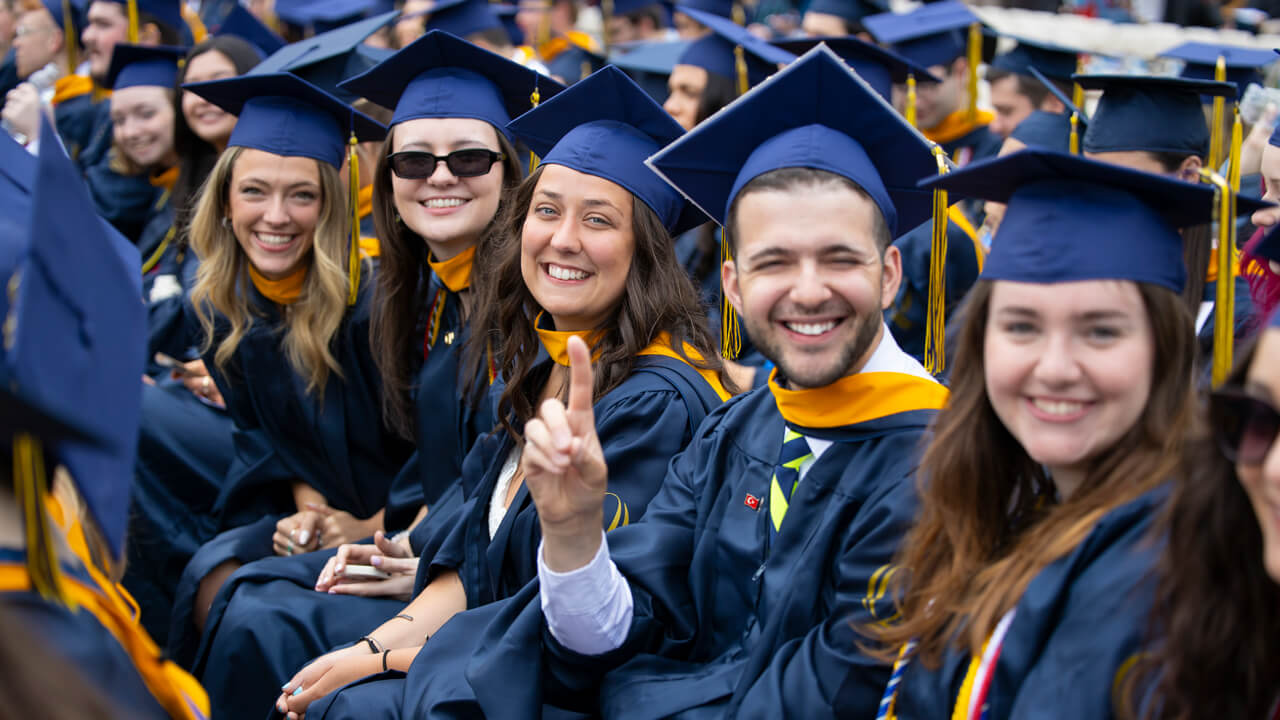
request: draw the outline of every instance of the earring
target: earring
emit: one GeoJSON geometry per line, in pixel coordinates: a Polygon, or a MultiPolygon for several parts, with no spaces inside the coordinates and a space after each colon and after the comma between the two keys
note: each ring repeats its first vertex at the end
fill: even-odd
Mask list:
{"type": "Polygon", "coordinates": [[[403,225],[403,221],[401,217],[398,212],[394,214],[394,219],[396,224],[403,225]]]}
{"type": "Polygon", "coordinates": [[[231,230],[231,222],[229,217],[224,216],[221,221],[221,224],[224,229],[231,230]]]}

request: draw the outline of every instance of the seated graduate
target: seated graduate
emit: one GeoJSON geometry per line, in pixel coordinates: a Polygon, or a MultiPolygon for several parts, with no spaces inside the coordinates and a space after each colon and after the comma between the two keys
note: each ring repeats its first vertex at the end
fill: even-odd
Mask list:
{"type": "MultiPolygon", "coordinates": [[[[208,700],[195,680],[166,659],[138,623],[136,609],[116,582],[123,552],[139,401],[136,380],[143,367],[140,346],[145,336],[145,318],[138,297],[138,254],[95,213],[77,169],[57,142],[44,143],[37,162],[6,136],[0,143],[5,175],[0,192],[4,221],[0,249],[10,290],[0,300],[6,339],[0,354],[0,583],[0,606],[38,639],[41,645],[76,669],[69,686],[85,682],[111,704],[114,716],[145,718],[202,718],[209,714],[208,700]]],[[[52,137],[52,125],[45,121],[42,131],[52,137]]]]}
{"type": "MultiPolygon", "coordinates": [[[[1118,709],[1112,690],[1122,685],[1145,638],[1155,552],[1146,535],[1174,476],[1194,408],[1194,330],[1190,313],[1179,296],[1186,277],[1178,228],[1205,222],[1215,206],[1214,189],[1049,150],[1029,149],[921,183],[971,197],[1008,204],[959,336],[949,406],[939,415],[920,466],[921,514],[905,543],[889,587],[902,621],[875,629],[898,659],[881,707],[883,717],[928,718],[1114,717],[1118,709]]],[[[1258,205],[1241,199],[1242,213],[1258,205]]]]}
{"type": "MultiPolygon", "coordinates": [[[[478,437],[495,427],[492,398],[487,395],[492,369],[487,353],[479,367],[463,362],[462,353],[505,231],[499,219],[522,178],[519,160],[505,125],[531,107],[532,94],[550,99],[562,87],[528,69],[441,32],[431,32],[349,83],[350,87],[395,110],[375,175],[374,212],[382,247],[376,279],[371,327],[374,359],[381,372],[384,420],[396,431],[415,440],[417,448],[392,486],[418,498],[406,517],[385,517],[387,533],[375,532],[375,544],[342,545],[336,552],[258,561],[238,570],[211,611],[192,671],[202,678],[219,710],[235,717],[259,715],[278,695],[281,687],[306,661],[353,640],[402,610],[413,594],[418,558],[436,525],[448,522],[462,499],[462,461],[478,437]],[[390,576],[375,578],[345,572],[348,566],[375,566],[390,576]],[[390,534],[415,524],[413,533],[390,534]]],[[[500,331],[485,339],[492,344],[500,339],[500,331]]]]}
{"type": "Polygon", "coordinates": [[[419,691],[415,715],[477,704],[488,717],[508,717],[541,703],[606,717],[734,716],[867,717],[874,711],[890,667],[858,650],[855,626],[890,616],[892,604],[882,593],[890,562],[914,516],[917,449],[948,392],[896,345],[882,317],[900,282],[901,263],[891,240],[898,226],[916,226],[932,214],[933,197],[916,189],[916,181],[937,171],[931,147],[829,48],[818,47],[649,160],[659,172],[724,224],[736,258],[724,265],[725,288],[753,338],[775,365],[768,387],[737,397],[708,418],[686,450],[673,461],[643,521],[601,537],[595,507],[616,468],[600,464],[589,428],[564,422],[558,405],[543,407],[536,454],[526,454],[525,473],[544,528],[537,587],[485,624],[464,624],[461,615],[426,645],[470,640],[473,655],[450,657],[459,681],[419,691]]]}
{"type": "Polygon", "coordinates": [[[1276,648],[1280,648],[1280,628],[1272,610],[1280,603],[1280,539],[1271,499],[1280,479],[1280,457],[1275,442],[1280,423],[1276,405],[1280,392],[1280,323],[1279,314],[1261,331],[1256,345],[1245,354],[1227,382],[1212,393],[1187,447],[1186,460],[1176,478],[1167,508],[1157,528],[1163,541],[1153,619],[1156,640],[1133,674],[1136,684],[1126,688],[1131,707],[1126,718],[1185,719],[1208,717],[1270,717],[1277,706],[1276,648]]]}
{"type": "Polygon", "coordinates": [[[288,682],[276,708],[282,712],[365,716],[395,713],[400,703],[400,681],[374,682],[313,703],[354,680],[389,669],[407,671],[424,642],[451,618],[510,597],[535,580],[541,527],[526,481],[530,448],[544,443],[539,424],[526,426],[542,406],[569,403],[574,420],[594,428],[595,450],[614,472],[595,503],[594,532],[613,531],[643,517],[671,459],[687,445],[703,418],[727,397],[714,344],[702,319],[695,289],[674,256],[672,234],[707,219],[643,164],[645,158],[682,133],[681,127],[620,70],[608,66],[513,121],[508,129],[543,159],[541,166],[522,184],[506,218],[506,240],[498,249],[494,281],[476,301],[470,357],[488,352],[484,340],[501,332],[493,348],[506,384],[499,402],[502,427],[476,444],[465,462],[462,479],[467,499],[434,556],[423,561],[427,584],[408,607],[353,644],[314,661],[288,682]],[[585,379],[589,354],[596,356],[597,373],[585,379]]]}
{"type": "Polygon", "coordinates": [[[360,255],[352,208],[338,176],[351,137],[369,139],[383,136],[385,128],[316,87],[289,74],[264,74],[186,86],[239,118],[228,145],[206,184],[191,224],[191,243],[201,262],[191,300],[204,332],[204,360],[235,424],[236,456],[211,517],[187,516],[188,532],[207,540],[185,569],[176,591],[168,643],[175,657],[188,662],[212,599],[227,576],[240,564],[274,554],[291,555],[366,537],[382,527],[391,482],[412,451],[411,445],[382,423],[381,386],[369,343],[371,267],[360,255]]]}

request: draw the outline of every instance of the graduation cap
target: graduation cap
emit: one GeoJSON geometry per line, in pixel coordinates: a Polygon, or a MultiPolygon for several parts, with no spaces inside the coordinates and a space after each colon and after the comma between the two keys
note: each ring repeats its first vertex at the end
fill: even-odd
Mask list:
{"type": "Polygon", "coordinates": [[[692,42],[682,41],[642,43],[625,52],[615,52],[610,56],[609,63],[623,70],[634,80],[656,101],[660,103],[664,102],[668,95],[668,79],[676,63],[692,42]]]}
{"type": "Polygon", "coordinates": [[[50,14],[56,27],[62,31],[64,38],[64,46],[68,62],[68,68],[74,70],[78,65],[78,49],[81,43],[80,35],[84,27],[84,19],[85,5],[84,0],[42,0],[42,4],[50,14]]]}
{"type": "Polygon", "coordinates": [[[901,55],[925,67],[948,65],[958,57],[978,55],[977,62],[969,63],[975,67],[980,63],[985,43],[980,30],[974,31],[974,25],[981,27],[981,20],[960,0],[947,0],[922,6],[908,13],[882,13],[865,17],[862,23],[877,41],[889,46],[901,55]]]}
{"type": "Polygon", "coordinates": [[[346,102],[354,100],[355,96],[340,87],[342,82],[366,71],[391,55],[392,51],[363,45],[364,40],[396,17],[393,11],[319,34],[279,49],[250,71],[251,76],[289,72],[302,78],[346,102]]]}
{"type": "Polygon", "coordinates": [[[774,45],[796,55],[802,54],[820,43],[825,44],[841,58],[885,99],[892,102],[892,84],[905,84],[916,81],[933,82],[942,81],[926,68],[898,54],[852,36],[793,39],[776,41],[774,45]]]}
{"type": "Polygon", "coordinates": [[[104,80],[106,86],[114,90],[140,86],[155,86],[170,89],[175,88],[180,63],[186,55],[187,48],[164,46],[144,46],[124,44],[117,44],[113,50],[110,64],[104,80]]]}
{"type": "Polygon", "coordinates": [[[146,13],[152,16],[159,22],[176,31],[180,31],[186,27],[182,14],[182,0],[111,0],[126,7],[126,14],[129,19],[128,41],[135,44],[139,42],[137,38],[138,30],[137,26],[139,13],[146,13]]]}
{"type": "Polygon", "coordinates": [[[1249,82],[1261,82],[1261,69],[1278,58],[1271,49],[1264,49],[1198,42],[1188,42],[1164,52],[1160,56],[1181,60],[1185,64],[1181,76],[1188,79],[1226,81],[1235,84],[1241,97],[1249,82]],[[1223,63],[1223,72],[1218,71],[1219,58],[1223,63]]]}
{"type": "Polygon", "coordinates": [[[676,9],[710,29],[711,33],[692,42],[678,60],[677,64],[692,65],[736,81],[739,95],[776,71],[779,64],[786,64],[796,59],[794,55],[755,36],[742,27],[725,18],[684,5],[677,5],[676,9]]]}
{"type": "Polygon", "coordinates": [[[1078,133],[1072,125],[1071,115],[1038,110],[1034,110],[1011,131],[1010,137],[1028,147],[1048,149],[1059,152],[1076,154],[1079,146],[1072,148],[1073,133],[1078,139],[1078,133]]]}
{"type": "Polygon", "coordinates": [[[443,31],[432,30],[366,72],[343,83],[343,88],[393,110],[392,125],[417,118],[471,118],[485,121],[508,136],[507,123],[539,102],[552,97],[564,89],[562,85],[530,69],[443,31]]]}
{"type": "Polygon", "coordinates": [[[228,79],[182,85],[187,89],[238,118],[227,147],[251,148],[282,156],[312,158],[340,169],[344,159],[348,159],[350,230],[352,237],[349,244],[349,306],[356,303],[360,276],[358,199],[359,170],[356,143],[380,140],[387,134],[384,126],[313,84],[289,73],[251,74],[228,79]]]}
{"type": "Polygon", "coordinates": [[[523,31],[516,22],[516,15],[518,11],[518,6],[512,3],[491,2],[490,7],[500,21],[507,33],[512,44],[518,46],[524,44],[524,35],[523,31]]]}
{"type": "Polygon", "coordinates": [[[1030,75],[1032,67],[1049,78],[1060,81],[1068,81],[1078,70],[1080,50],[1049,43],[1022,38],[1016,38],[1017,44],[1012,50],[995,56],[991,62],[989,67],[1020,75],[1030,75]]]}
{"type": "Polygon", "coordinates": [[[573,84],[606,66],[609,62],[605,55],[587,49],[570,42],[563,50],[550,59],[545,61],[549,74],[559,78],[563,78],[566,83],[573,84]]]}
{"type": "Polygon", "coordinates": [[[867,16],[885,12],[890,9],[888,3],[883,0],[812,0],[805,11],[841,17],[851,28],[862,28],[862,20],[867,16]]]}
{"type": "Polygon", "coordinates": [[[476,33],[502,27],[502,23],[489,0],[440,0],[427,9],[401,15],[396,22],[420,18],[428,18],[424,29],[429,30],[436,29],[463,38],[476,33]]]}
{"type": "Polygon", "coordinates": [[[237,3],[233,5],[214,35],[234,35],[246,41],[256,48],[264,58],[278,51],[286,45],[285,40],[259,20],[251,13],[237,3]]]}
{"type": "MultiPolygon", "coordinates": [[[[865,191],[879,209],[893,237],[935,216],[935,194],[918,189],[916,182],[939,171],[939,150],[901,117],[888,102],[826,45],[817,45],[805,55],[654,155],[648,163],[666,180],[723,226],[731,206],[743,187],[758,176],[778,169],[800,167],[826,171],[848,179],[865,191]]],[[[735,354],[728,325],[723,333],[726,356],[735,354]]],[[[945,233],[945,216],[939,229],[945,233]]],[[[933,254],[941,263],[942,253],[933,254]]]]}
{"type": "Polygon", "coordinates": [[[556,164],[613,182],[625,188],[652,209],[673,236],[706,222],[707,218],[696,208],[689,205],[677,190],[666,184],[646,163],[647,158],[683,133],[683,128],[621,70],[608,66],[510,122],[507,129],[542,158],[542,164],[556,164]]]}
{"type": "Polygon", "coordinates": [[[339,29],[366,18],[373,14],[391,11],[383,0],[277,0],[274,7],[274,12],[279,19],[300,28],[310,28],[317,34],[339,29]]]}
{"type": "MultiPolygon", "coordinates": [[[[67,467],[113,558],[121,556],[127,521],[141,403],[136,381],[145,368],[146,314],[134,278],[140,274],[136,250],[129,264],[116,249],[122,240],[92,211],[93,205],[79,173],[58,143],[43,143],[36,165],[30,204],[30,242],[11,283],[13,301],[6,318],[1,429],[15,456],[15,490],[30,500],[25,519],[41,538],[48,539],[42,499],[49,485],[43,464],[44,442],[56,447],[55,457],[67,467]]],[[[34,587],[51,598],[61,598],[55,548],[39,541],[26,549],[34,587]]],[[[55,132],[46,118],[42,132],[55,132]]]]}
{"type": "Polygon", "coordinates": [[[1202,96],[1233,97],[1236,90],[1230,83],[1167,77],[1132,75],[1075,75],[1074,80],[1087,90],[1103,90],[1084,138],[1083,149],[1088,153],[1131,151],[1142,151],[1207,156],[1211,139],[1202,108],[1202,96]]]}

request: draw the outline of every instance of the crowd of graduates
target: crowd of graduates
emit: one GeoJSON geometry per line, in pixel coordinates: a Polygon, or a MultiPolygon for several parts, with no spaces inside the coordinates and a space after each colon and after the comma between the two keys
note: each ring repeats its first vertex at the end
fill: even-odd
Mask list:
{"type": "Polygon", "coordinates": [[[157,0],[12,0],[0,3],[0,33],[14,36],[0,69],[0,317],[0,649],[5,717],[556,718],[1280,718],[1280,203],[1280,137],[1273,104],[1245,123],[1238,103],[1280,57],[1271,49],[1189,41],[1143,61],[1147,74],[1105,72],[1111,60],[1061,44],[1002,35],[960,0],[891,8],[866,0],[789,3],[485,0],[209,2],[157,0]]]}

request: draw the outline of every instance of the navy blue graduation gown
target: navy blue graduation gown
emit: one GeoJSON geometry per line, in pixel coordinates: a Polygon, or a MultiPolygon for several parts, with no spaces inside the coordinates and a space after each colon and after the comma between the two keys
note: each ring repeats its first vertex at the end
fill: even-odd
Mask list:
{"type": "MultiPolygon", "coordinates": [[[[244,563],[272,555],[271,539],[278,517],[296,512],[290,486],[303,481],[322,494],[328,506],[364,519],[386,507],[392,481],[413,448],[382,423],[380,378],[369,345],[371,285],[367,280],[333,340],[332,351],[342,370],[342,378],[331,372],[322,401],[305,390],[305,380],[295,373],[281,347],[281,309],[261,296],[250,282],[245,285],[253,304],[263,315],[246,334],[224,372],[215,366],[212,347],[204,358],[234,421],[235,456],[214,508],[215,524],[222,533],[202,546],[185,569],[176,592],[168,642],[171,657],[189,665],[199,640],[191,623],[192,602],[200,580],[221,563],[232,559],[244,563]]],[[[219,320],[214,338],[224,337],[225,321],[219,320]]]]}
{"type": "MultiPolygon", "coordinates": [[[[187,244],[171,240],[166,246],[155,264],[143,276],[143,296],[146,303],[148,318],[148,361],[152,363],[155,353],[161,352],[180,360],[197,357],[203,334],[188,297],[195,284],[200,260],[187,244]]],[[[151,368],[159,373],[159,366],[151,368]]]]}
{"type": "Polygon", "coordinates": [[[578,712],[607,717],[870,717],[874,712],[889,669],[858,653],[853,626],[884,617],[888,602],[875,590],[915,513],[913,467],[933,410],[889,411],[845,427],[805,432],[836,441],[812,466],[793,497],[782,530],[770,547],[767,502],[770,481],[785,425],[770,390],[762,388],[728,402],[708,418],[685,451],[672,461],[661,490],[640,522],[609,535],[610,554],[630,585],[634,602],[633,624],[622,648],[600,656],[581,656],[562,647],[546,629],[535,585],[508,601],[458,616],[433,637],[411,670],[404,698],[413,717],[469,717],[481,711],[489,718],[520,718],[541,705],[550,713],[578,712]],[[420,666],[426,679],[413,686],[420,666]]]}
{"type": "MultiPolygon", "coordinates": [[[[721,402],[704,378],[685,362],[662,356],[642,356],[637,358],[634,372],[620,385],[594,404],[597,430],[610,474],[604,512],[605,529],[614,532],[642,517],[662,482],[668,462],[686,446],[707,414],[721,402]]],[[[518,593],[537,577],[536,556],[541,537],[537,512],[526,487],[519,488],[492,541],[488,533],[488,509],[500,470],[515,442],[500,431],[479,441],[471,454],[484,456],[486,468],[480,477],[463,477],[467,497],[455,524],[429,566],[433,576],[450,569],[459,572],[470,609],[478,608],[482,616],[488,606],[518,593]]],[[[359,708],[362,716],[376,717],[382,714],[415,718],[427,712],[424,686],[432,681],[431,667],[439,667],[439,660],[426,663],[427,672],[409,675],[407,681],[361,684],[348,695],[343,690],[323,699],[307,713],[322,717],[343,717],[359,708]]],[[[444,657],[461,669],[448,635],[442,644],[434,636],[423,651],[433,658],[444,657]]],[[[445,628],[474,611],[469,610],[445,624],[445,628]]]]}
{"type": "MultiPolygon", "coordinates": [[[[903,277],[893,303],[884,313],[884,318],[896,341],[903,350],[921,362],[924,360],[932,246],[932,221],[928,221],[904,234],[893,242],[902,254],[903,277]]],[[[954,222],[949,222],[947,232],[945,315],[949,318],[979,276],[979,250],[967,232],[954,222]]]]}
{"type": "MultiPolygon", "coordinates": [[[[1149,533],[1168,490],[1160,488],[1107,513],[1074,551],[1045,568],[1031,582],[1018,604],[1000,653],[987,699],[988,720],[1011,718],[1109,718],[1117,716],[1113,691],[1124,683],[1124,673],[1146,642],[1155,581],[1153,572],[1160,550],[1149,533]]],[[[948,718],[972,660],[967,650],[947,651],[938,670],[931,671],[916,662],[908,666],[899,689],[896,708],[898,720],[948,718]]]]}
{"type": "MultiPolygon", "coordinates": [[[[138,718],[166,718],[170,717],[148,689],[129,655],[107,628],[90,612],[71,609],[46,601],[33,591],[0,591],[0,602],[32,635],[79,671],[83,679],[100,692],[121,712],[121,717],[138,718]]],[[[0,564],[25,566],[25,551],[0,547],[0,564]]],[[[83,570],[69,567],[64,563],[62,569],[67,576],[92,586],[93,582],[83,570]]]]}
{"type": "Polygon", "coordinates": [[[107,106],[109,101],[95,101],[94,93],[90,91],[70,97],[61,98],[54,104],[53,113],[55,128],[71,158],[78,161],[83,151],[91,142],[96,127],[100,121],[100,106],[107,106]]]}
{"type": "Polygon", "coordinates": [[[109,113],[109,102],[101,101],[93,105],[91,129],[85,144],[74,157],[82,170],[97,212],[130,240],[139,238],[156,198],[155,190],[145,173],[134,176],[120,174],[110,167],[113,125],[109,113]]]}
{"type": "MultiPolygon", "coordinates": [[[[233,575],[212,608],[192,669],[205,685],[219,711],[235,717],[264,712],[282,684],[306,662],[336,646],[352,641],[403,609],[403,601],[322,594],[312,588],[321,569],[333,551],[288,558],[269,558],[248,564],[233,575]]],[[[461,398],[460,361],[469,328],[462,322],[460,296],[446,290],[439,331],[417,374],[414,394],[416,451],[393,482],[386,521],[387,528],[406,528],[423,503],[430,509],[409,539],[417,556],[433,557],[463,499],[458,477],[484,473],[484,464],[469,469],[464,463],[479,464],[484,457],[469,453],[477,438],[493,429],[496,423],[492,390],[474,403],[461,398]]],[[[433,276],[427,297],[434,298],[443,287],[433,276]]],[[[425,317],[412,341],[415,347],[426,331],[425,317]]]]}

